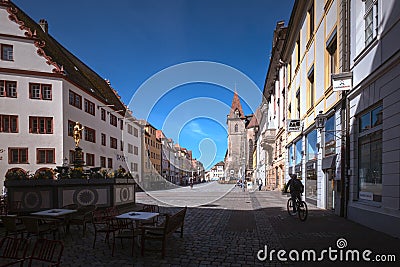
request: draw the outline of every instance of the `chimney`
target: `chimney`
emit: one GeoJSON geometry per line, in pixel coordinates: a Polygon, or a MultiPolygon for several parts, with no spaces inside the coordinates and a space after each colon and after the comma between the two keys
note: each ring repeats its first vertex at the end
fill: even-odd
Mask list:
{"type": "Polygon", "coordinates": [[[39,22],[39,24],[44,32],[47,34],[48,32],[48,22],[44,19],[40,19],[39,22]]]}

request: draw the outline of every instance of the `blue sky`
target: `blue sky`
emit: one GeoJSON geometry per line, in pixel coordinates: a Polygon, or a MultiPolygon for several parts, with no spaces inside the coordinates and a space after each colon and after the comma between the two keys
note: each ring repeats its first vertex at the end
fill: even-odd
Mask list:
{"type": "MultiPolygon", "coordinates": [[[[273,32],[278,21],[283,20],[288,23],[294,0],[269,1],[261,0],[131,0],[106,1],[102,0],[68,1],[40,0],[31,1],[21,0],[13,0],[17,5],[36,21],[44,17],[49,22],[49,33],[58,41],[102,77],[109,79],[126,104],[135,103],[132,99],[145,82],[157,76],[159,72],[178,64],[195,61],[205,61],[216,62],[237,70],[255,84],[254,88],[242,77],[228,73],[216,83],[194,77],[188,82],[169,89],[159,96],[147,118],[154,126],[162,130],[177,143],[193,151],[193,156],[209,166],[223,159],[227,146],[226,119],[232,99],[235,85],[241,98],[245,101],[252,90],[257,87],[262,91],[269,62],[273,32]]],[[[160,91],[164,84],[162,79],[155,87],[145,89],[149,99],[160,91]]],[[[247,106],[242,102],[245,114],[251,114],[257,106],[250,100],[247,106]]],[[[134,113],[141,115],[136,104],[130,107],[134,113]]],[[[218,72],[210,71],[209,75],[222,76],[218,72]]],[[[175,81],[178,72],[168,78],[175,81]]]]}

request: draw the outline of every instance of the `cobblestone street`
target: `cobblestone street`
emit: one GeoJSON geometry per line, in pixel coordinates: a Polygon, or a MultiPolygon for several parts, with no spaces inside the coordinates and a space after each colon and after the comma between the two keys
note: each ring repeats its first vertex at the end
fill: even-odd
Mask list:
{"type": "MultiPolygon", "coordinates": [[[[178,233],[168,240],[166,258],[161,260],[161,254],[148,252],[142,258],[138,245],[132,258],[130,243],[125,240],[123,249],[118,241],[115,256],[111,257],[111,250],[101,238],[96,245],[96,249],[92,249],[93,239],[93,227],[89,227],[86,237],[81,238],[82,232],[73,227],[71,235],[64,238],[65,248],[61,266],[272,266],[299,266],[301,262],[280,262],[274,253],[272,260],[259,261],[256,254],[267,245],[268,251],[284,249],[288,252],[293,249],[314,249],[318,252],[329,247],[337,249],[336,241],[340,238],[344,238],[347,242],[347,248],[363,250],[370,249],[373,255],[380,254],[397,254],[395,259],[399,259],[400,240],[396,239],[341,218],[328,211],[323,211],[310,206],[309,218],[305,222],[301,222],[297,217],[290,217],[286,211],[286,205],[287,197],[280,192],[268,191],[242,192],[239,188],[235,188],[222,198],[212,203],[196,208],[189,208],[185,220],[184,236],[181,240],[178,233]]],[[[141,203],[155,203],[154,199],[149,198],[145,193],[137,193],[138,209],[141,203]]],[[[161,212],[176,211],[178,207],[161,207],[161,212]]],[[[336,265],[346,265],[350,262],[329,262],[326,255],[324,263],[332,263],[336,265]]],[[[310,265],[310,261],[302,263],[310,265]]],[[[387,267],[387,263],[381,265],[387,267]]]]}

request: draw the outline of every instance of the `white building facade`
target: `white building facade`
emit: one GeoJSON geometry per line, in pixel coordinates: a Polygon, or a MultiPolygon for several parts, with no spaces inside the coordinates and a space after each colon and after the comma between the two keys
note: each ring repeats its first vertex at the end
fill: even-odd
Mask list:
{"type": "Polygon", "coordinates": [[[350,115],[350,180],[347,215],[350,219],[378,230],[400,238],[400,163],[400,111],[398,105],[400,101],[400,55],[398,42],[400,34],[400,6],[397,0],[356,0],[350,2],[350,69],[353,75],[353,88],[348,96],[350,115]]]}
{"type": "Polygon", "coordinates": [[[0,144],[0,185],[4,182],[5,173],[9,169],[18,167],[32,173],[42,167],[54,168],[67,162],[72,163],[75,145],[72,133],[75,123],[79,122],[85,127],[79,145],[84,153],[84,160],[87,167],[101,167],[115,169],[121,166],[128,170],[132,170],[135,177],[140,178],[141,172],[140,152],[141,148],[141,131],[139,125],[133,120],[124,120],[126,108],[108,82],[103,79],[53,39],[47,31],[47,22],[42,20],[40,25],[33,21],[13,4],[7,1],[0,1],[0,44],[1,48],[0,71],[0,144]]]}

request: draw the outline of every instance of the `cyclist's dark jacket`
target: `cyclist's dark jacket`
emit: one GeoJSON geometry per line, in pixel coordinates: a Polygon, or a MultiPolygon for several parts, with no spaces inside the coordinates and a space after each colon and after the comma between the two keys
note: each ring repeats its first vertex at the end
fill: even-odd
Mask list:
{"type": "Polygon", "coordinates": [[[296,178],[292,178],[288,181],[286,189],[286,192],[289,187],[290,189],[290,193],[293,194],[298,194],[303,192],[304,188],[302,183],[301,182],[301,181],[296,178]]]}

